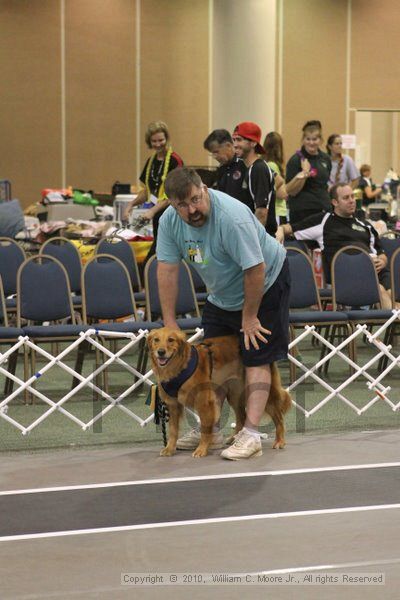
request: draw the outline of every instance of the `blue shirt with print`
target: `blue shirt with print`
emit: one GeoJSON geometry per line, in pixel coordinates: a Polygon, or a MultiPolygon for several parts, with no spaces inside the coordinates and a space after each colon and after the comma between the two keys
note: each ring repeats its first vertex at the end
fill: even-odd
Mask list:
{"type": "Polygon", "coordinates": [[[222,192],[208,189],[210,200],[210,212],[206,223],[201,227],[193,227],[184,222],[171,205],[160,218],[156,253],[159,261],[169,263],[178,263],[182,258],[195,267],[205,282],[210,293],[207,299],[220,308],[231,311],[241,310],[244,302],[244,282],[243,271],[263,262],[265,263],[265,280],[264,293],[272,286],[280,272],[286,255],[284,247],[268,234],[246,205],[222,192]]]}

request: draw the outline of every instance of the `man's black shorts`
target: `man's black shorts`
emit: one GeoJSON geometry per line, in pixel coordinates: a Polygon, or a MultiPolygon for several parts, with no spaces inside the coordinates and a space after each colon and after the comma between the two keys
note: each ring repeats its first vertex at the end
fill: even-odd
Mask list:
{"type": "Polygon", "coordinates": [[[289,306],[290,276],[287,258],[286,258],[281,271],[273,285],[265,294],[262,299],[258,313],[258,317],[263,327],[270,330],[271,334],[266,336],[268,343],[266,344],[259,340],[259,351],[251,346],[249,351],[244,348],[244,336],[240,331],[242,324],[242,311],[229,311],[222,309],[207,301],[204,307],[202,317],[202,325],[204,329],[204,338],[216,337],[235,334],[239,337],[243,363],[246,366],[258,366],[267,364],[287,358],[289,338],[289,306]]]}

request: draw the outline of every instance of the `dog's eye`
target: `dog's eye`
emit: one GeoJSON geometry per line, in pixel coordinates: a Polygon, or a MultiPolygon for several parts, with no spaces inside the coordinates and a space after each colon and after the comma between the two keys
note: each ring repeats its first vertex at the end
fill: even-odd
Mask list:
{"type": "Polygon", "coordinates": [[[174,342],[174,338],[173,337],[169,337],[167,341],[170,343],[173,343],[174,342]]]}
{"type": "Polygon", "coordinates": [[[157,343],[158,342],[160,341],[158,337],[154,337],[153,340],[153,341],[157,343]]]}

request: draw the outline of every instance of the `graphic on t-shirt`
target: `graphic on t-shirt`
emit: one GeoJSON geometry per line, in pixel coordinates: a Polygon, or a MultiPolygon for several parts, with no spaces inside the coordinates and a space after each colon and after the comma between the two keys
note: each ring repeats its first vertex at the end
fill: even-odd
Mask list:
{"type": "Polygon", "coordinates": [[[203,255],[202,251],[200,247],[201,241],[196,242],[192,240],[187,240],[186,243],[188,244],[187,257],[188,261],[193,262],[199,264],[206,264],[207,262],[203,255]]]}

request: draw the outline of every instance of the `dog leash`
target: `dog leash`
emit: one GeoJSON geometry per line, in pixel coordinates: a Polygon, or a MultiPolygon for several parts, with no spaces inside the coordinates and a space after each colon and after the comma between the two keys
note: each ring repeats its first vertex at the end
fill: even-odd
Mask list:
{"type": "Polygon", "coordinates": [[[160,397],[157,384],[151,386],[149,394],[145,404],[150,405],[153,410],[154,416],[154,424],[157,425],[161,424],[163,439],[164,446],[166,446],[168,441],[167,434],[167,429],[166,425],[169,420],[169,414],[167,405],[163,401],[160,397]]]}

